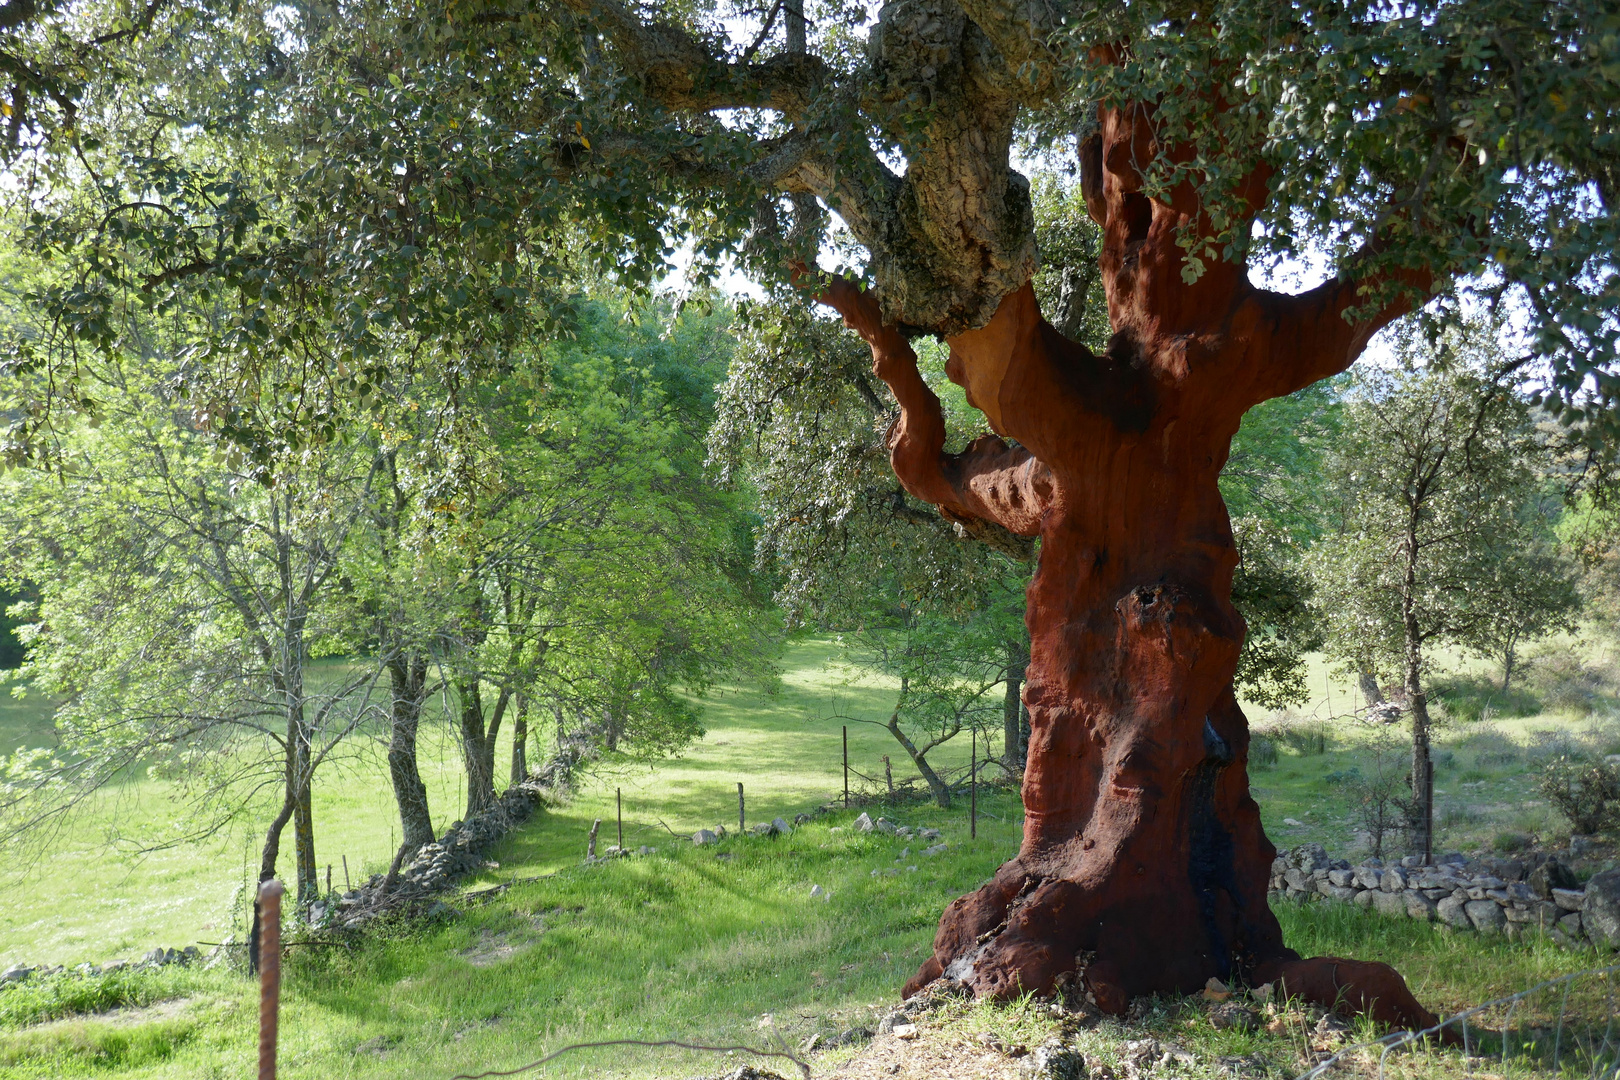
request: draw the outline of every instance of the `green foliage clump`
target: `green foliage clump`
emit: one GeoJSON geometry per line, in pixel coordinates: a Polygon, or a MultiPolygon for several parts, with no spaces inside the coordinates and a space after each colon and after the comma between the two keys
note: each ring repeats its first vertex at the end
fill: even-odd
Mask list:
{"type": "Polygon", "coordinates": [[[1453,674],[1436,679],[1432,684],[1431,697],[1443,706],[1448,717],[1454,720],[1470,723],[1497,717],[1527,717],[1539,714],[1543,707],[1542,701],[1523,685],[1504,690],[1493,680],[1473,675],[1453,674]]]}
{"type": "Polygon", "coordinates": [[[1538,785],[1539,791],[1570,823],[1576,833],[1589,834],[1608,830],[1620,822],[1620,768],[1602,761],[1594,761],[1567,754],[1554,758],[1544,766],[1538,785]]]}

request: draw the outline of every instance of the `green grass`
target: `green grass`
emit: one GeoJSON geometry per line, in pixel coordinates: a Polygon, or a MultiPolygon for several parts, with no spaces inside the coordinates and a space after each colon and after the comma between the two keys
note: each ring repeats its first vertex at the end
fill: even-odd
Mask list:
{"type": "MultiPolygon", "coordinates": [[[[873,1025],[927,953],[939,912],[949,900],[981,883],[1017,846],[1011,797],[989,794],[979,839],[966,839],[965,810],[917,806],[892,813],[906,823],[941,827],[951,847],[940,857],[897,860],[906,841],[844,829],[854,812],[828,815],[781,839],[731,837],[715,849],[663,842],[652,855],[586,867],[577,864],[436,923],[382,928],[350,951],[336,948],[294,950],[287,961],[281,1071],[288,1078],[448,1077],[458,1072],[517,1066],[568,1043],[628,1037],[762,1045],[764,1023],[795,1045],[810,1034],[873,1025]],[[829,890],[830,900],[811,900],[812,883],[829,890]]],[[[39,1002],[8,1010],[3,1003],[17,990],[0,990],[0,1076],[22,1078],[93,1075],[168,1078],[246,1075],[252,1058],[253,988],[237,974],[165,971],[130,975],[153,983],[143,991],[118,991],[130,1005],[181,997],[186,1005],[136,1021],[79,1016],[49,1024],[20,1024],[19,1018],[42,1015],[39,1002]]],[[[1447,1010],[1596,963],[1593,955],[1486,942],[1406,920],[1389,920],[1348,907],[1315,904],[1278,909],[1290,944],[1305,952],[1394,961],[1426,1003],[1447,1010]]],[[[1291,1037],[1214,1031],[1197,1000],[1166,998],[1143,1019],[1144,1028],[1207,1055],[1264,1053],[1286,1061],[1291,1037]]],[[[572,1054],[541,1075],[651,1077],[718,1071],[715,1061],[682,1051],[613,1049],[572,1054]]],[[[1000,1031],[1004,1042],[1035,1043],[1052,1024],[1036,1002],[960,1010],[960,1032],[1000,1031]]],[[[497,853],[504,870],[560,822],[544,815],[497,853]]],[[[1141,1036],[1110,1026],[1095,1039],[1141,1036]]],[[[85,994],[86,1006],[114,999],[85,994]]]]}
{"type": "MultiPolygon", "coordinates": [[[[606,765],[547,829],[532,833],[502,866],[524,874],[543,873],[578,861],[592,820],[604,818],[612,829],[615,789],[622,789],[628,843],[635,846],[707,825],[736,822],[736,784],[743,781],[750,822],[807,809],[841,790],[841,728],[848,725],[852,766],[869,777],[883,776],[882,755],[890,754],[897,779],[915,774],[889,733],[870,722],[889,715],[894,689],[881,680],[854,680],[831,642],[813,640],[792,645],[782,659],[781,687],[720,686],[704,701],[707,735],[684,755],[656,766],[606,765]]],[[[223,940],[241,913],[238,891],[256,867],[268,803],[219,838],[141,853],[110,835],[174,838],[186,829],[193,815],[174,784],[142,777],[114,786],[51,836],[49,846],[28,863],[0,867],[0,966],[134,958],[149,949],[223,940]]],[[[335,886],[343,888],[345,856],[353,881],[385,868],[398,839],[397,813],[388,784],[383,742],[363,739],[316,776],[316,851],[319,864],[332,866],[335,886]]],[[[422,725],[421,768],[438,831],[460,817],[465,795],[460,761],[448,724],[441,719],[422,725]]],[[[7,703],[0,738],[20,738],[49,720],[38,699],[7,703]]],[[[965,736],[935,752],[931,760],[944,767],[966,766],[970,751],[965,736]]],[[[510,724],[497,750],[497,762],[510,760],[510,724]]]]}
{"type": "MultiPolygon", "coordinates": [[[[745,783],[750,822],[810,809],[839,790],[842,717],[881,719],[892,705],[892,686],[849,680],[828,641],[790,647],[780,687],[723,686],[706,703],[707,736],[682,757],[655,767],[621,764],[603,768],[570,805],[541,815],[492,854],[498,865],[464,884],[466,889],[547,874],[445,921],[372,933],[355,948],[295,949],[288,960],[282,1061],[284,1077],[446,1077],[473,1067],[514,1067],[568,1042],[628,1037],[759,1043],[764,1016],[790,1040],[874,1022],[927,954],[941,908],[983,881],[1017,848],[1020,807],[1010,793],[986,793],[977,841],[966,840],[965,809],[913,804],[888,816],[944,829],[949,851],[925,860],[903,840],[833,831],[854,812],[821,817],[784,840],[732,837],[717,848],[694,848],[669,834],[736,820],[736,782],[745,783]],[[656,854],[590,867],[579,865],[590,823],[599,818],[611,843],[615,788],[623,791],[627,845],[657,847],[656,854]],[[830,891],[829,901],[810,900],[812,883],[830,891]]],[[[144,778],[121,787],[64,831],[49,858],[0,893],[0,963],[98,961],[229,933],[231,893],[243,876],[244,837],[253,851],[261,823],[218,842],[133,857],[101,842],[108,825],[171,828],[184,814],[163,784],[144,778]]],[[[237,974],[166,969],[85,980],[69,977],[0,990],[0,1076],[226,1077],[251,1070],[255,1010],[252,987],[237,974]]],[[[1599,962],[1593,954],[1495,942],[1335,905],[1280,908],[1287,940],[1301,952],[1389,960],[1401,969],[1424,1002],[1452,1009],[1599,962]]],[[[1342,851],[1348,833],[1331,775],[1367,767],[1363,733],[1335,727],[1323,754],[1281,744],[1276,765],[1253,773],[1267,828],[1281,846],[1316,838],[1342,851]]],[[[367,748],[321,779],[317,800],[318,855],[359,875],[382,866],[394,818],[378,748],[367,748]]],[[[1472,792],[1523,817],[1532,798],[1525,781],[1539,722],[1454,726],[1445,732],[1441,790],[1472,792]]],[[[1287,1037],[1214,1031],[1194,1001],[1166,998],[1142,1020],[1147,1029],[1209,1054],[1265,1053],[1282,1063],[1292,1051],[1287,1037]]],[[[680,1052],[616,1050],[569,1056],[544,1076],[681,1076],[719,1070],[713,1061],[680,1052]]],[[[1033,1044],[1052,1024],[1037,1003],[960,1009],[951,1024],[1033,1044]]],[[[458,813],[457,761],[443,724],[424,737],[424,771],[440,826],[458,813]]],[[[881,777],[881,755],[894,757],[897,777],[911,774],[882,728],[849,722],[851,757],[859,771],[881,777]]],[[[1448,827],[1448,838],[1501,831],[1495,810],[1448,827]]],[[[966,764],[965,743],[937,755],[945,766],[966,764]]],[[[12,733],[31,723],[14,711],[3,719],[12,733]]]]}

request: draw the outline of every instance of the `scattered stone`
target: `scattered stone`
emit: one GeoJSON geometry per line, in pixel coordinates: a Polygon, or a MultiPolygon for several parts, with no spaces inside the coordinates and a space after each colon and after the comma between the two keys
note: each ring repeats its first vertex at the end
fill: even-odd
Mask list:
{"type": "Polygon", "coordinates": [[[770,826],[771,832],[777,835],[788,835],[792,833],[792,828],[784,818],[780,817],[776,817],[771,821],[770,826]]]}
{"type": "Polygon", "coordinates": [[[1232,1001],[1218,1005],[1210,1011],[1209,1018],[1212,1025],[1219,1030],[1231,1030],[1248,1031],[1256,1029],[1259,1025],[1259,1017],[1257,1013],[1238,1002],[1232,1001]]]}
{"type": "Polygon", "coordinates": [[[716,833],[708,829],[704,828],[699,830],[693,834],[692,839],[693,844],[697,846],[702,846],[719,842],[719,838],[716,833]]]}
{"type": "Polygon", "coordinates": [[[826,900],[830,898],[830,894],[818,884],[812,884],[809,895],[813,899],[819,899],[826,900]]]}
{"type": "Polygon", "coordinates": [[[828,1048],[837,1048],[852,1045],[869,1041],[873,1034],[871,1030],[859,1027],[855,1027],[846,1030],[831,1039],[827,1043],[828,1048]]]}
{"type": "Polygon", "coordinates": [[[795,815],[794,820],[794,825],[800,825],[808,823],[812,820],[812,815],[802,812],[795,815]]]}
{"type": "Polygon", "coordinates": [[[924,857],[929,857],[937,855],[947,850],[948,843],[942,842],[926,848],[921,853],[924,857]]]}
{"type": "Polygon", "coordinates": [[[1052,1037],[1022,1060],[1020,1067],[1021,1076],[1027,1080],[1085,1080],[1087,1073],[1084,1057],[1076,1050],[1065,1044],[1060,1037],[1052,1037]]]}
{"type": "Polygon", "coordinates": [[[24,981],[33,973],[33,969],[23,965],[16,965],[0,973],[0,985],[24,981]]]}
{"type": "Polygon", "coordinates": [[[1303,827],[1304,823],[1288,816],[1283,819],[1284,825],[1292,827],[1303,827]]]}
{"type": "Polygon", "coordinates": [[[877,831],[887,835],[896,835],[898,830],[895,825],[884,818],[880,817],[874,824],[877,831]]]}
{"type": "Polygon", "coordinates": [[[1572,912],[1559,919],[1556,925],[1558,930],[1571,939],[1578,941],[1585,937],[1585,931],[1581,914],[1577,912],[1572,912]]]}
{"type": "Polygon", "coordinates": [[[925,841],[934,841],[939,840],[941,834],[938,829],[930,828],[924,828],[919,831],[919,838],[925,841]]]}
{"type": "Polygon", "coordinates": [[[1347,887],[1352,885],[1357,874],[1353,871],[1346,869],[1336,869],[1329,872],[1328,879],[1331,884],[1338,887],[1347,887]]]}
{"type": "Polygon", "coordinates": [[[893,1026],[892,1032],[897,1038],[908,1041],[915,1040],[918,1036],[918,1029],[917,1025],[909,1023],[897,1024],[893,1026]]]}
{"type": "Polygon", "coordinates": [[[853,823],[853,828],[860,832],[871,833],[875,827],[874,823],[867,813],[863,812],[859,816],[853,823]]]}

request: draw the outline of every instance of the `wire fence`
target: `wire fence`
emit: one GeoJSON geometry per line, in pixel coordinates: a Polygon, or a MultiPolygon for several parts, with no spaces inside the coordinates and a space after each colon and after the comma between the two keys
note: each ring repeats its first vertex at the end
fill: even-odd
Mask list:
{"type": "Polygon", "coordinates": [[[1378,1039],[1348,1046],[1326,1055],[1296,1080],[1349,1076],[1372,1077],[1382,1080],[1441,1076],[1518,1078],[1547,1077],[1613,1080],[1620,1076],[1620,1027],[1616,1026],[1615,987],[1620,971],[1619,964],[1562,975],[1521,991],[1462,1010],[1421,1031],[1394,1031],[1378,1039]]]}

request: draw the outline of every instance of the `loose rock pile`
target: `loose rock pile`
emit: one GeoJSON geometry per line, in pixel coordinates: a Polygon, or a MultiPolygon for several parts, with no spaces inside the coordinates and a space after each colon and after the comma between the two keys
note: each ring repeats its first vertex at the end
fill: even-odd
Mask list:
{"type": "Polygon", "coordinates": [[[1385,915],[1440,922],[1455,929],[1518,939],[1539,933],[1566,947],[1596,945],[1620,949],[1620,869],[1594,875],[1584,886],[1557,857],[1541,854],[1525,858],[1468,860],[1459,853],[1442,854],[1433,866],[1423,866],[1415,856],[1385,863],[1372,857],[1355,866],[1343,859],[1332,859],[1321,844],[1306,844],[1279,856],[1273,863],[1270,889],[1298,902],[1315,897],[1371,909],[1385,915]]]}

